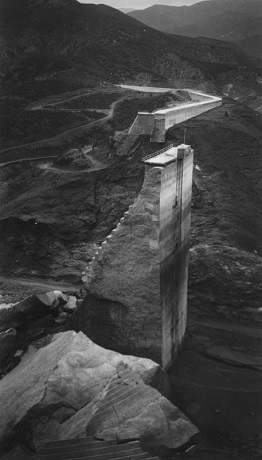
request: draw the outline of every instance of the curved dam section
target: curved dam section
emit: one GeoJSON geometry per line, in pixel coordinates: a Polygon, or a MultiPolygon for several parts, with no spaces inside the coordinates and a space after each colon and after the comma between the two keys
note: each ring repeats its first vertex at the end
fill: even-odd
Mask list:
{"type": "MultiPolygon", "coordinates": [[[[176,148],[172,145],[143,158],[145,165],[145,178],[143,186],[137,198],[113,231],[105,240],[87,268],[83,280],[90,295],[90,305],[82,322],[85,326],[85,333],[101,346],[123,352],[150,358],[162,363],[165,370],[169,369],[174,362],[182,344],[187,322],[187,297],[191,210],[193,159],[193,151],[189,145],[182,144],[176,148]]],[[[152,113],[139,112],[129,131],[131,135],[150,135],[150,142],[165,142],[166,131],[173,126],[214,108],[222,104],[223,99],[188,90],[192,101],[172,107],[158,110],[152,113]]],[[[168,88],[147,88],[123,86],[137,91],[168,92],[168,88]]]]}
{"type": "MultiPolygon", "coordinates": [[[[186,121],[199,115],[215,108],[222,104],[222,98],[187,89],[183,89],[190,95],[192,102],[185,103],[168,108],[157,110],[152,113],[146,112],[139,112],[129,131],[129,135],[150,135],[150,142],[155,142],[164,143],[166,131],[173,126],[186,121]]],[[[170,88],[156,88],[123,85],[120,85],[124,88],[127,88],[132,90],[150,92],[166,92],[170,91],[174,92],[178,91],[170,88]]]]}

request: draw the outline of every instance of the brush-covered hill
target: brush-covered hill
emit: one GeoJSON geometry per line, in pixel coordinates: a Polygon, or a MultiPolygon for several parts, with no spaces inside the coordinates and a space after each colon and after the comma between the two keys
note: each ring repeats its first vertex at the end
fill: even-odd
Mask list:
{"type": "Polygon", "coordinates": [[[238,47],[216,41],[168,36],[142,24],[135,19],[119,11],[104,5],[81,4],[73,0],[1,0],[0,5],[1,29],[0,43],[1,57],[1,74],[5,91],[18,93],[24,82],[30,82],[32,93],[35,86],[39,87],[39,95],[44,81],[45,85],[50,84],[50,92],[57,92],[101,81],[119,82],[128,81],[171,81],[195,82],[195,86],[208,82],[213,88],[217,78],[226,72],[238,74],[243,79],[255,79],[256,69],[238,47]]]}
{"type": "MultiPolygon", "coordinates": [[[[84,98],[82,105],[75,106],[49,105],[55,102],[54,97],[58,97],[62,100],[92,91],[96,86],[120,83],[141,84],[182,88],[189,87],[213,93],[229,93],[235,98],[245,96],[247,103],[261,92],[262,88],[257,81],[260,70],[237,46],[228,43],[206,38],[199,39],[165,34],[147,26],[117,10],[105,5],[82,4],[74,0],[0,0],[0,78],[2,85],[0,96],[1,107],[0,116],[0,149],[12,148],[32,142],[50,138],[78,127],[84,126],[109,112],[94,113],[95,106],[86,106],[84,98]],[[38,110],[32,111],[32,105],[38,110]]],[[[17,159],[13,156],[6,155],[2,161],[17,159]]],[[[106,105],[99,107],[108,111],[110,107],[106,105]]]]}
{"type": "Polygon", "coordinates": [[[243,50],[252,56],[262,58],[261,40],[262,30],[262,3],[258,0],[211,0],[209,1],[203,1],[190,6],[181,6],[181,7],[161,5],[155,5],[144,10],[139,10],[129,13],[129,16],[137,19],[143,23],[158,30],[169,33],[193,37],[197,37],[202,36],[224,40],[238,44],[243,50]],[[256,36],[261,37],[255,40],[256,36]]]}

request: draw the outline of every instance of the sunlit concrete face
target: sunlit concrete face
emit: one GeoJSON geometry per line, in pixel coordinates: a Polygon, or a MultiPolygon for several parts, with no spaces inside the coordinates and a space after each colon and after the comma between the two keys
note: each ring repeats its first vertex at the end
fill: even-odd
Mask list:
{"type": "Polygon", "coordinates": [[[192,184],[193,152],[189,146],[182,146],[165,148],[152,157],[145,159],[145,177],[142,189],[134,203],[125,214],[117,227],[102,245],[94,259],[87,268],[84,281],[90,293],[98,299],[95,309],[89,308],[84,321],[93,327],[87,327],[88,336],[103,346],[148,357],[162,363],[166,370],[173,364],[181,345],[186,325],[187,301],[187,276],[189,251],[190,209],[192,184]]]}
{"type": "Polygon", "coordinates": [[[187,295],[190,227],[190,212],[192,189],[193,155],[193,150],[188,146],[183,145],[177,148],[173,148],[147,161],[148,164],[162,166],[159,215],[160,233],[159,237],[160,281],[160,300],[162,316],[162,364],[165,369],[169,368],[174,361],[181,346],[186,327],[187,309],[187,295]]]}
{"type": "MultiPolygon", "coordinates": [[[[129,131],[129,134],[134,135],[149,135],[151,142],[165,143],[166,131],[171,127],[184,122],[199,115],[215,108],[222,104],[222,99],[218,97],[213,96],[190,90],[186,90],[190,96],[192,102],[183,103],[173,107],[157,110],[153,113],[139,112],[129,131]]],[[[122,85],[122,87],[137,89],[137,87],[122,85]]],[[[160,92],[168,91],[168,89],[158,88],[160,92]]],[[[150,88],[144,88],[143,91],[150,90],[150,88]]],[[[173,89],[172,92],[174,93],[177,91],[173,89]]]]}

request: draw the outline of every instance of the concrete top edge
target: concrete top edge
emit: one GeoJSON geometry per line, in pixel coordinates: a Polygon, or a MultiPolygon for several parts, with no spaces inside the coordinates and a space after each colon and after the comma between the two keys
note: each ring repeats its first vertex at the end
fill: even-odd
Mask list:
{"type": "Polygon", "coordinates": [[[154,113],[155,114],[163,114],[186,108],[199,106],[204,105],[211,104],[215,102],[222,101],[222,99],[217,97],[213,97],[204,101],[196,102],[191,103],[183,104],[173,107],[165,109],[156,110],[154,113]]]}
{"type": "Polygon", "coordinates": [[[146,164],[153,165],[164,166],[172,162],[177,160],[177,147],[174,147],[169,150],[161,153],[160,154],[146,160],[144,160],[145,165],[146,164]]]}
{"type": "Polygon", "coordinates": [[[180,91],[186,91],[203,97],[209,99],[217,100],[221,100],[223,99],[218,96],[212,96],[211,94],[207,94],[190,88],[174,88],[164,87],[166,88],[158,87],[153,87],[132,85],[121,84],[117,85],[115,85],[121,87],[124,89],[129,89],[134,91],[145,92],[167,92],[171,91],[175,92],[180,91]]]}
{"type": "Polygon", "coordinates": [[[181,158],[180,153],[184,150],[190,149],[190,151],[192,151],[191,147],[192,146],[184,144],[178,145],[180,146],[169,148],[171,149],[159,153],[152,157],[144,160],[144,163],[149,165],[160,166],[165,166],[181,158]]]}

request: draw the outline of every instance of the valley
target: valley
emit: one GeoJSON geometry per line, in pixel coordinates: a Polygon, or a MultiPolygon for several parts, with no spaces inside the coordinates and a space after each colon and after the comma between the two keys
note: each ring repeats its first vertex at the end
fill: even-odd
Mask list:
{"type": "MultiPolygon", "coordinates": [[[[183,411],[200,430],[193,457],[200,460],[255,460],[261,456],[261,389],[262,201],[262,106],[261,63],[254,52],[251,57],[233,43],[220,41],[215,33],[210,37],[196,38],[165,29],[164,33],[138,21],[136,12],[125,14],[104,5],[87,5],[71,0],[62,3],[54,0],[25,1],[22,9],[20,0],[0,1],[1,28],[0,197],[0,303],[9,305],[39,293],[60,290],[83,301],[80,308],[67,316],[64,322],[58,323],[50,315],[28,327],[23,338],[24,329],[19,326],[19,348],[26,348],[31,341],[48,341],[47,334],[81,331],[88,335],[87,316],[90,310],[101,312],[109,300],[91,296],[84,287],[82,276],[101,244],[112,231],[140,193],[144,181],[145,167],[141,159],[169,145],[190,144],[194,150],[193,193],[192,201],[187,332],[181,353],[169,373],[172,389],[171,401],[183,411]],[[164,144],[149,141],[149,136],[127,136],[138,111],[149,112],[192,102],[186,88],[222,98],[222,105],[169,129],[164,144]]],[[[162,448],[155,453],[165,460],[189,458],[184,449],[175,450],[162,448]]],[[[104,331],[110,349],[119,352],[107,330],[109,322],[105,317],[104,331]]],[[[3,460],[23,459],[6,455],[3,460]]]]}
{"type": "Polygon", "coordinates": [[[180,6],[157,4],[144,9],[138,9],[129,13],[130,16],[137,19],[147,25],[163,32],[184,36],[193,37],[206,37],[213,38],[233,43],[244,51],[249,55],[255,58],[261,59],[262,54],[261,41],[262,6],[259,0],[213,0],[210,2],[204,1],[196,3],[190,6],[180,6]]]}

